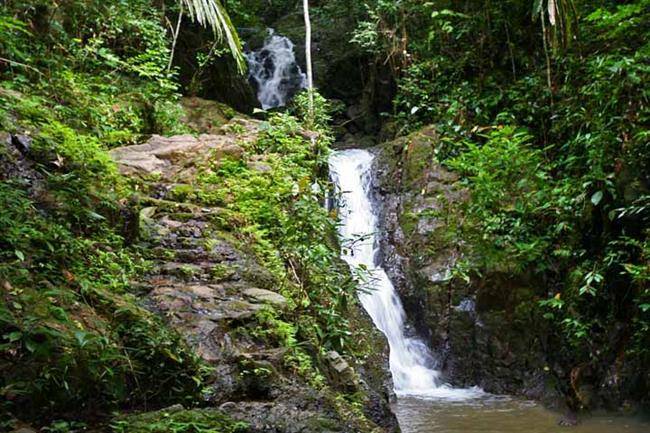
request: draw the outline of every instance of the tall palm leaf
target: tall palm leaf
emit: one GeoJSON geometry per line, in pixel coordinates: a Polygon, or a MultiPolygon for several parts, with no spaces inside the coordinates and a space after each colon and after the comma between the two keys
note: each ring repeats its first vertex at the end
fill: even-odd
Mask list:
{"type": "Polygon", "coordinates": [[[176,31],[174,35],[174,40],[172,48],[172,57],[184,7],[192,20],[205,27],[210,27],[220,41],[225,40],[240,72],[244,72],[246,65],[242,51],[241,42],[226,10],[219,0],[179,0],[180,12],[176,31]]]}

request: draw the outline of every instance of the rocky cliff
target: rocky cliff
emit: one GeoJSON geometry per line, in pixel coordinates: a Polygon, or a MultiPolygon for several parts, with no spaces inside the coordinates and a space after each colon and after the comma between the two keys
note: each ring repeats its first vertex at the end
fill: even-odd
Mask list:
{"type": "MultiPolygon", "coordinates": [[[[397,431],[397,424],[388,407],[388,379],[385,367],[385,343],[359,306],[350,310],[350,320],[357,332],[370,338],[374,347],[382,347],[359,364],[335,351],[327,351],[313,368],[325,375],[325,383],[307,371],[297,372],[295,363],[286,361],[296,356],[279,334],[269,330],[281,320],[289,322],[296,302],[280,293],[283,283],[260,262],[253,245],[254,240],[242,233],[242,223],[234,212],[222,207],[206,206],[198,197],[197,175],[209,164],[219,164],[219,160],[238,161],[255,171],[272,175],[273,168],[257,156],[244,150],[257,141],[263,122],[241,118],[236,118],[210,135],[161,137],[155,136],[143,144],[115,149],[111,153],[123,173],[138,182],[140,192],[136,199],[139,211],[137,237],[153,264],[152,270],[137,283],[145,304],[182,335],[194,351],[210,368],[209,386],[204,392],[211,406],[235,420],[247,422],[253,432],[397,431]],[[349,395],[358,395],[357,406],[350,405],[349,395]]],[[[166,412],[183,413],[183,408],[171,408],[166,412]]]]}
{"type": "Polygon", "coordinates": [[[439,138],[435,130],[429,127],[407,136],[379,146],[376,173],[376,199],[384,203],[382,221],[383,262],[402,297],[407,314],[412,320],[413,332],[425,337],[438,357],[437,361],[447,380],[458,386],[478,385],[490,392],[519,394],[538,399],[551,398],[555,393],[552,378],[546,374],[544,326],[530,307],[535,301],[535,285],[529,281],[515,280],[495,269],[478,282],[469,283],[452,274],[467,247],[455,234],[462,221],[456,211],[469,197],[458,177],[436,161],[436,149],[439,138]]]}

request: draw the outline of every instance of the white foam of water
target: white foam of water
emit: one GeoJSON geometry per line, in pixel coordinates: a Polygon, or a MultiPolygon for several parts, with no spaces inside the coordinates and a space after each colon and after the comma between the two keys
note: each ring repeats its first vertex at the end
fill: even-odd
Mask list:
{"type": "Polygon", "coordinates": [[[406,316],[400,299],[385,271],[376,261],[378,242],[375,233],[378,227],[376,214],[370,198],[372,164],[374,159],[374,155],[365,150],[353,149],[334,153],[328,160],[332,179],[340,193],[339,214],[340,223],[339,235],[343,245],[342,257],[353,269],[366,268],[370,277],[359,294],[360,301],[377,327],[387,338],[390,349],[389,361],[396,394],[400,396],[416,396],[424,398],[455,400],[472,399],[484,394],[479,388],[457,389],[442,382],[439,372],[433,368],[434,359],[428,348],[420,339],[410,337],[405,334],[406,316]]]}
{"type": "Polygon", "coordinates": [[[257,85],[257,96],[263,109],[285,106],[288,100],[299,91],[307,87],[306,75],[301,70],[296,61],[294,50],[294,45],[289,38],[275,34],[270,28],[269,34],[262,48],[245,54],[249,67],[249,76],[257,85]]]}

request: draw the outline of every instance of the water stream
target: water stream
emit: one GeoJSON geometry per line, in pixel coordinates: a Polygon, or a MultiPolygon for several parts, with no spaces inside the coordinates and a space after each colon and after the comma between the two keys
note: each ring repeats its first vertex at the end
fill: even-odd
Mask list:
{"type": "Polygon", "coordinates": [[[257,97],[263,109],[267,109],[285,106],[288,101],[297,93],[306,87],[306,77],[296,61],[293,42],[288,38],[277,34],[269,28],[269,35],[260,49],[246,53],[246,57],[249,68],[249,79],[257,90],[257,97]]]}
{"type": "Polygon", "coordinates": [[[365,150],[351,149],[334,153],[329,160],[330,173],[339,193],[339,234],[342,245],[342,257],[353,270],[361,269],[365,275],[359,295],[360,301],[377,327],[386,337],[390,348],[389,363],[397,399],[394,409],[404,433],[631,433],[650,433],[650,424],[631,418],[605,416],[586,419],[577,427],[569,429],[557,425],[559,414],[547,410],[535,403],[506,396],[491,395],[478,388],[459,389],[444,383],[435,367],[435,358],[422,341],[409,335],[406,329],[406,315],[399,297],[385,271],[378,262],[377,214],[371,198],[373,154],[365,150]]]}
{"type": "Polygon", "coordinates": [[[619,416],[605,414],[582,417],[579,424],[573,427],[558,426],[559,414],[536,403],[503,396],[493,396],[486,394],[483,398],[463,401],[433,400],[418,398],[399,398],[393,409],[397,416],[403,433],[650,433],[650,425],[647,420],[639,417],[619,416]]]}
{"type": "Polygon", "coordinates": [[[339,235],[343,245],[343,259],[354,269],[363,269],[367,271],[368,280],[359,295],[361,303],[377,327],[387,338],[390,349],[389,362],[396,394],[402,396],[420,396],[430,398],[462,399],[477,398],[483,394],[479,388],[463,389],[453,388],[441,380],[440,373],[434,368],[435,360],[428,348],[420,339],[408,336],[405,330],[406,317],[400,298],[382,266],[376,260],[379,243],[375,234],[378,226],[377,216],[370,198],[371,171],[374,155],[366,150],[352,149],[335,153],[329,160],[331,176],[340,193],[339,214],[340,223],[339,235]]]}

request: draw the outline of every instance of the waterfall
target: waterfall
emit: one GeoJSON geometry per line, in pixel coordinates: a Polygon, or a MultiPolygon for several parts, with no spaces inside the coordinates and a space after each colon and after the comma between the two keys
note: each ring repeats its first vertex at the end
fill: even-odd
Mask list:
{"type": "Polygon", "coordinates": [[[393,285],[381,265],[377,263],[378,243],[376,232],[378,225],[378,220],[370,198],[372,176],[371,172],[374,155],[366,150],[353,149],[333,153],[329,160],[330,174],[340,194],[339,213],[339,234],[342,244],[342,257],[352,268],[365,270],[369,276],[359,292],[359,299],[377,327],[387,338],[390,350],[389,362],[396,394],[401,397],[407,395],[425,397],[452,399],[462,399],[471,398],[482,393],[478,388],[464,389],[453,388],[441,380],[440,373],[432,367],[435,360],[428,348],[420,339],[407,336],[405,332],[406,315],[399,297],[393,285]]]}
{"type": "Polygon", "coordinates": [[[249,67],[249,78],[257,90],[257,97],[263,109],[267,109],[284,106],[295,94],[306,87],[306,77],[297,63],[295,58],[294,45],[291,40],[286,37],[275,34],[273,30],[269,28],[269,34],[265,41],[264,46],[258,50],[247,53],[246,56],[249,67]]]}

